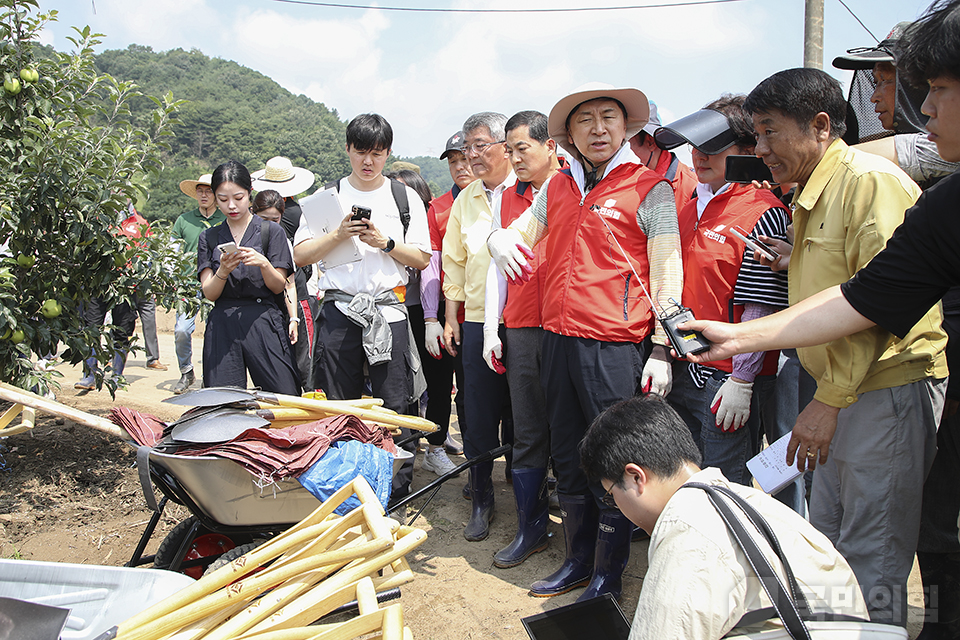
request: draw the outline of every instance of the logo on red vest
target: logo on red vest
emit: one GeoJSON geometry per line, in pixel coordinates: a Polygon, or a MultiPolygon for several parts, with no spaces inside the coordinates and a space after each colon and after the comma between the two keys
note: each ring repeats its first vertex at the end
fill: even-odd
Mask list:
{"type": "Polygon", "coordinates": [[[600,206],[596,204],[591,205],[590,210],[598,213],[603,216],[611,218],[615,220],[619,220],[622,214],[622,212],[615,208],[616,203],[616,199],[608,199],[600,206]]]}
{"type": "Polygon", "coordinates": [[[727,236],[723,235],[719,232],[725,229],[725,225],[720,224],[714,229],[706,229],[703,233],[706,238],[711,239],[720,243],[723,244],[726,242],[727,236]]]}

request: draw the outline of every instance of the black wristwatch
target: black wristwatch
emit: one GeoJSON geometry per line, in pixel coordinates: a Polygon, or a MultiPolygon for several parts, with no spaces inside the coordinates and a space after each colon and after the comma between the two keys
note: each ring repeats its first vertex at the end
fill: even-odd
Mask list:
{"type": "Polygon", "coordinates": [[[385,253],[389,253],[395,248],[396,244],[393,238],[388,238],[386,246],[381,250],[385,253]]]}

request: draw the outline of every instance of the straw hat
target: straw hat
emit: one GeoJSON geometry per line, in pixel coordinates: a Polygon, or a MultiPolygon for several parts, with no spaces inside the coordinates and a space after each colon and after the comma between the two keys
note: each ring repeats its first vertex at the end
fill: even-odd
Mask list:
{"type": "Polygon", "coordinates": [[[549,135],[564,149],[576,158],[579,154],[574,145],[568,141],[566,123],[568,116],[580,103],[599,98],[607,98],[619,101],[626,110],[626,141],[638,133],[649,121],[649,101],[641,91],[635,88],[617,88],[605,83],[593,82],[583,85],[559,100],[550,112],[548,123],[549,135]]]}
{"type": "Polygon", "coordinates": [[[186,195],[192,198],[196,199],[196,189],[198,185],[204,185],[208,187],[211,187],[212,174],[202,174],[198,180],[184,180],[179,183],[180,190],[186,195]]]}
{"type": "Polygon", "coordinates": [[[315,177],[312,172],[304,168],[294,167],[288,158],[277,156],[267,161],[265,169],[257,171],[251,174],[253,181],[252,187],[255,191],[276,190],[283,198],[295,196],[303,192],[315,183],[315,177]]]}

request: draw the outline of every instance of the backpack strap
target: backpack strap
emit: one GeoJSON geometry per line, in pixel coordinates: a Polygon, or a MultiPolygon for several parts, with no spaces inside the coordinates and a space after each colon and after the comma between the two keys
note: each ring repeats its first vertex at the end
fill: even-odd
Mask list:
{"type": "MultiPolygon", "coordinates": [[[[404,243],[411,219],[408,197],[406,191],[406,185],[394,178],[390,178],[391,189],[392,195],[398,210],[401,222],[403,227],[404,243]]],[[[339,194],[340,188],[340,179],[325,184],[324,189],[335,188],[339,194]]]]}

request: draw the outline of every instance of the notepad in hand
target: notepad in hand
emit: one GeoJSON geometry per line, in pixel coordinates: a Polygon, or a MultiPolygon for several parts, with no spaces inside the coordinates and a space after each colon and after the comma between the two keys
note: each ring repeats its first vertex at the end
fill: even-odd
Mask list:
{"type": "Polygon", "coordinates": [[[787,447],[792,433],[787,433],[747,462],[747,467],[763,491],[771,495],[775,494],[802,474],[795,465],[787,466],[786,461],[787,447]]]}

